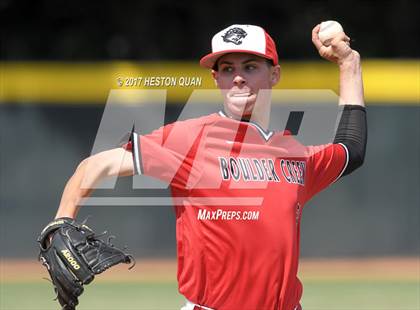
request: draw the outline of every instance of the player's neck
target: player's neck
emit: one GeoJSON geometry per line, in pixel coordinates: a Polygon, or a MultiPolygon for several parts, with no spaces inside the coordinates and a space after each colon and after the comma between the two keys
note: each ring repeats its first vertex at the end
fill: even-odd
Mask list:
{"type": "Polygon", "coordinates": [[[225,115],[226,116],[233,119],[240,121],[246,122],[250,122],[256,124],[260,127],[266,131],[268,131],[269,125],[270,115],[270,111],[264,111],[261,113],[257,113],[260,111],[253,111],[252,115],[242,115],[241,117],[233,115],[224,109],[223,111],[225,115]]]}

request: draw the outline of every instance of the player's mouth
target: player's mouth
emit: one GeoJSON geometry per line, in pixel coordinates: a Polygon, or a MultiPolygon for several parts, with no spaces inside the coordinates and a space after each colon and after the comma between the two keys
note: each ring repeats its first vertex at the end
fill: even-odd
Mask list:
{"type": "Polygon", "coordinates": [[[227,97],[228,101],[229,101],[235,105],[240,106],[242,106],[250,103],[250,101],[255,101],[255,95],[250,89],[246,88],[247,89],[239,89],[231,90],[227,93],[227,97]]]}
{"type": "Polygon", "coordinates": [[[248,92],[244,93],[235,93],[229,95],[232,97],[248,97],[252,95],[252,93],[248,92]]]}

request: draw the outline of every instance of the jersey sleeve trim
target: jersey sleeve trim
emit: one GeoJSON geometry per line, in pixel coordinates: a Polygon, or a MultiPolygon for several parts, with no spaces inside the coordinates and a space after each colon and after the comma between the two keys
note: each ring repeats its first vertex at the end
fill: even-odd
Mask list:
{"type": "Polygon", "coordinates": [[[140,149],[139,137],[137,133],[133,132],[132,134],[133,152],[133,158],[135,170],[136,174],[140,175],[143,174],[141,162],[140,149]]]}
{"type": "Polygon", "coordinates": [[[348,149],[345,144],[341,143],[337,143],[340,145],[344,148],[346,155],[346,160],[344,165],[339,175],[338,176],[333,182],[334,183],[340,179],[340,178],[346,170],[349,163],[349,153],[348,149]]]}

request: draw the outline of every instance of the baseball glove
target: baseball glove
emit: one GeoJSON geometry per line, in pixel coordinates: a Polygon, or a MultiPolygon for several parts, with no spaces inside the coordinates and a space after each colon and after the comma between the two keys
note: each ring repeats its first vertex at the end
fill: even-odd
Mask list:
{"type": "Polygon", "coordinates": [[[97,235],[84,223],[79,224],[74,220],[70,218],[60,218],[53,221],[45,227],[38,238],[40,249],[39,259],[47,269],[51,278],[58,300],[61,305],[63,310],[69,310],[74,309],[78,303],[78,298],[84,291],[83,285],[88,284],[94,279],[95,275],[100,273],[113,266],[120,263],[132,263],[131,269],[134,265],[134,260],[132,256],[115,247],[110,243],[111,237],[105,242],[98,238],[102,235],[97,235]]]}

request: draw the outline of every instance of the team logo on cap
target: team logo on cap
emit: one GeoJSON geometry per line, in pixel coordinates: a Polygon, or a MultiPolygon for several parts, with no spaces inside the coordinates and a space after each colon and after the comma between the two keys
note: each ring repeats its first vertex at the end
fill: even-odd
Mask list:
{"type": "Polygon", "coordinates": [[[235,44],[238,45],[242,44],[242,39],[246,37],[248,35],[247,34],[243,29],[238,27],[236,27],[229,29],[222,37],[224,42],[230,42],[235,44]]]}

